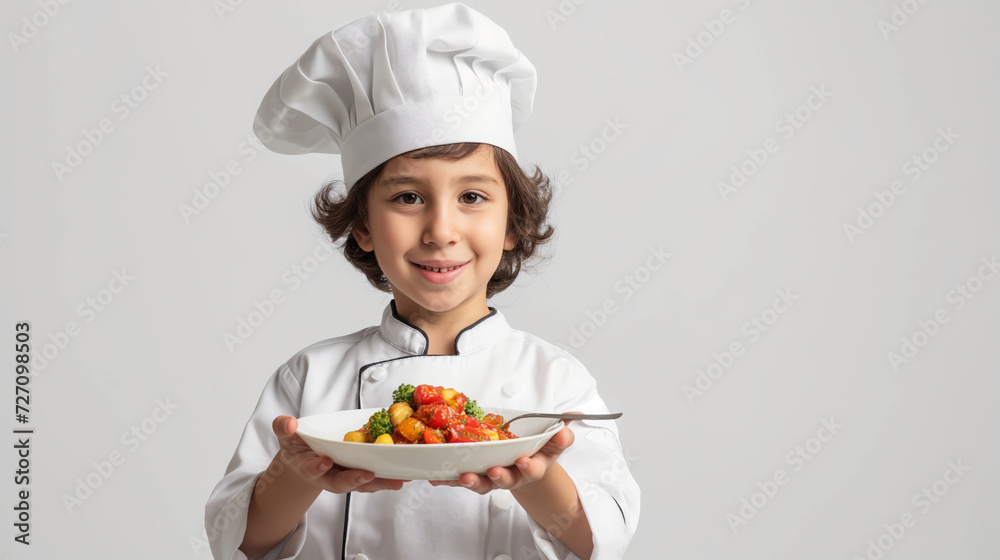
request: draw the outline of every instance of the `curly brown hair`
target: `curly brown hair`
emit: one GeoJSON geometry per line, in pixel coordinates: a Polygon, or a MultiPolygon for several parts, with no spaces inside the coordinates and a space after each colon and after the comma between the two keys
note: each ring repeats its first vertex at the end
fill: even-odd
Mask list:
{"type": "MultiPolygon", "coordinates": [[[[536,165],[534,173],[530,176],[525,173],[511,154],[502,148],[485,144],[493,153],[494,159],[504,180],[508,199],[507,234],[514,233],[516,241],[513,249],[503,251],[500,263],[487,285],[487,298],[511,286],[523,267],[529,267],[527,261],[535,255],[536,248],[550,239],[554,232],[553,227],[546,223],[549,205],[553,194],[549,179],[536,165]]],[[[352,265],[366,275],[369,282],[378,290],[391,293],[391,286],[377,262],[374,252],[363,251],[353,234],[356,229],[364,230],[366,226],[368,195],[388,162],[384,162],[364,176],[345,195],[346,185],[342,180],[334,179],[323,185],[314,197],[311,214],[352,265]]],[[[400,155],[409,158],[437,158],[460,160],[474,153],[484,144],[476,143],[458,143],[420,148],[400,155]]]]}

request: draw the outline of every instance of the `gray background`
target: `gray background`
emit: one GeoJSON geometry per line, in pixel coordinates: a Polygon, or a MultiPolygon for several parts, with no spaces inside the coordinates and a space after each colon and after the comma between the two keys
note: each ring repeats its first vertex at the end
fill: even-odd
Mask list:
{"type": "MultiPolygon", "coordinates": [[[[997,80],[999,3],[983,1],[714,2],[469,2],[500,23],[540,72],[534,115],[516,135],[522,162],[562,177],[552,215],[557,231],[549,260],[492,300],[513,326],[570,348],[594,375],[611,410],[622,410],[621,439],[643,493],[641,520],[627,558],[876,558],[879,537],[889,558],[997,558],[998,493],[997,335],[1000,282],[980,262],[998,254],[997,80]],[[780,148],[725,200],[717,186],[771,137],[780,148]],[[736,341],[745,349],[700,397],[685,397],[687,386],[736,341]],[[732,519],[778,469],[788,477],[757,513],[734,528],[732,519]],[[909,362],[894,369],[889,354],[901,352],[904,337],[923,344],[909,362]],[[902,194],[880,212],[875,194],[896,182],[902,194]],[[853,237],[844,232],[869,205],[877,216],[853,237]],[[644,269],[650,250],[661,247],[672,256],[657,270],[644,269]],[[798,298],[783,314],[770,311],[778,289],[798,298]],[[808,119],[787,138],[780,121],[797,110],[808,119]],[[757,315],[774,323],[758,337],[742,326],[757,315]],[[932,149],[939,129],[958,135],[944,152],[932,149]],[[674,56],[701,39],[701,54],[679,65],[674,56]],[[601,152],[584,169],[579,150],[589,144],[601,152]],[[609,118],[628,127],[601,143],[609,118]],[[908,159],[935,159],[916,179],[908,159]],[[806,107],[815,86],[832,94],[806,107]],[[967,284],[974,299],[955,298],[957,284],[967,284]],[[843,426],[831,437],[820,427],[831,420],[843,426]],[[907,514],[916,524],[887,532],[907,514]],[[628,277],[643,280],[626,300],[628,277]],[[880,31],[896,10],[897,30],[880,31]],[[562,9],[567,16],[553,23],[545,13],[562,9]],[[809,461],[795,459],[796,447],[808,448],[809,461]],[[596,314],[609,299],[615,314],[596,314]],[[921,320],[935,336],[918,335],[921,320]],[[948,322],[927,323],[938,311],[948,322]]],[[[427,7],[429,2],[243,2],[221,15],[211,2],[92,2],[70,2],[48,18],[38,2],[3,3],[2,197],[0,201],[3,355],[8,429],[14,429],[13,323],[30,320],[37,351],[50,344],[51,360],[32,374],[31,547],[12,544],[14,451],[3,452],[4,553],[10,558],[209,558],[202,522],[204,502],[222,474],[267,377],[289,356],[310,343],[375,324],[390,297],[374,290],[339,256],[327,259],[293,290],[282,275],[305,264],[322,237],[305,210],[319,184],[340,173],[338,156],[285,156],[248,150],[253,114],[270,83],[319,35],[379,9],[427,7]],[[245,343],[229,350],[222,337],[275,288],[287,297],[245,343]],[[201,213],[186,221],[178,210],[233,160],[241,169],[201,213]],[[61,180],[52,168],[104,118],[115,128],[61,180]],[[68,509],[63,500],[115,452],[123,459],[83,502],[68,509]],[[125,118],[114,102],[141,84],[149,66],[168,73],[125,118]],[[82,312],[122,268],[134,278],[99,312],[82,312]],[[9,41],[33,17],[46,23],[16,49],[9,41]],[[152,420],[158,399],[176,406],[163,422],[152,420]],[[55,345],[70,320],[80,329],[61,350],[55,345]],[[146,440],[121,438],[135,426],[146,440]]]]}

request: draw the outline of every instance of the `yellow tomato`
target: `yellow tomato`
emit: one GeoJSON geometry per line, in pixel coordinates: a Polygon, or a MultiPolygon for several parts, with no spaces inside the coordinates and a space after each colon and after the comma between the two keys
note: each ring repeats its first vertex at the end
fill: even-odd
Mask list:
{"type": "Polygon", "coordinates": [[[382,434],[376,439],[374,443],[379,444],[394,444],[391,434],[382,434]]]}
{"type": "Polygon", "coordinates": [[[398,432],[412,442],[415,442],[422,438],[423,433],[426,428],[426,425],[418,419],[413,417],[409,417],[402,421],[398,427],[398,432]]]}
{"type": "Polygon", "coordinates": [[[489,435],[491,441],[499,441],[499,436],[497,431],[483,426],[484,425],[480,424],[482,431],[489,435]]]}

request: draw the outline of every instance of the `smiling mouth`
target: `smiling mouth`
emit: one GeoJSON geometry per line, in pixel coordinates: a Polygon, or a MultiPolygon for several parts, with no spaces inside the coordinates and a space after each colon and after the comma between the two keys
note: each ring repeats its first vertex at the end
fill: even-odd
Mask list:
{"type": "Polygon", "coordinates": [[[441,272],[447,272],[465,265],[447,268],[437,268],[429,267],[417,264],[418,267],[431,271],[440,273],[441,272]]]}

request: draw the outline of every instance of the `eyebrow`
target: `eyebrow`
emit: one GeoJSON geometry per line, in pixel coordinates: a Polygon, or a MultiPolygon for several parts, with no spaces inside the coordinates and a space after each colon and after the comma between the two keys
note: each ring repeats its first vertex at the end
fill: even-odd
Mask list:
{"type": "MultiPolygon", "coordinates": [[[[403,175],[405,176],[392,176],[383,179],[380,183],[380,188],[390,188],[394,186],[412,184],[423,185],[424,181],[416,177],[403,175]]],[[[463,184],[473,183],[488,184],[492,184],[500,187],[500,183],[493,177],[486,175],[469,175],[458,178],[456,182],[463,184]]]]}

